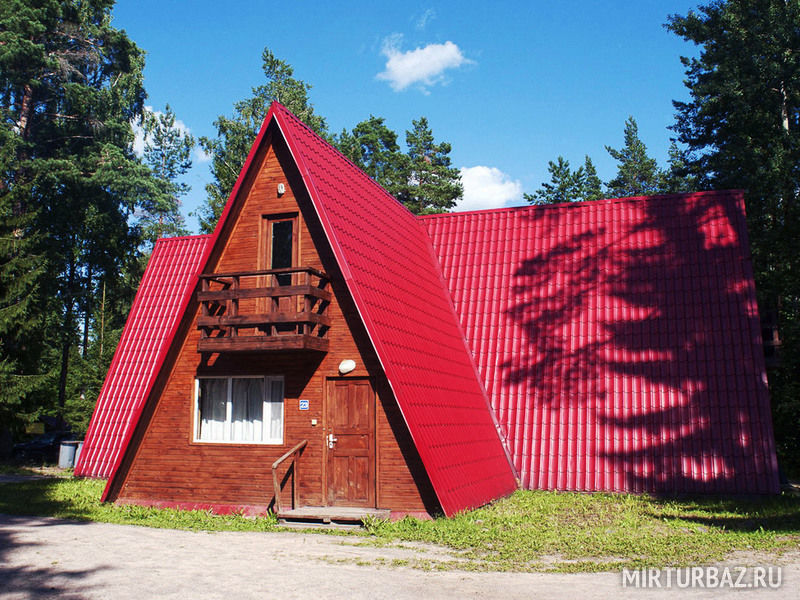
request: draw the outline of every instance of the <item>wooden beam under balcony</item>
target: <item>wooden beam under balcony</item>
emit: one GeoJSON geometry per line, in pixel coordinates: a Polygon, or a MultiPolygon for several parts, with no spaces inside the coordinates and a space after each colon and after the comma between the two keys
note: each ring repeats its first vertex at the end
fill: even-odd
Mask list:
{"type": "Polygon", "coordinates": [[[247,315],[227,316],[198,316],[197,327],[212,327],[216,328],[227,327],[254,328],[277,324],[300,323],[306,323],[326,326],[330,326],[331,322],[328,316],[310,312],[301,312],[297,313],[264,313],[247,315]]]}
{"type": "Polygon", "coordinates": [[[329,348],[329,339],[311,335],[278,335],[274,336],[238,336],[234,337],[226,336],[200,338],[198,342],[198,352],[253,352],[276,351],[294,351],[303,350],[323,352],[327,352],[329,348]]]}
{"type": "Polygon", "coordinates": [[[229,289],[210,291],[199,291],[197,294],[197,299],[202,302],[208,301],[219,302],[234,299],[267,298],[268,297],[273,298],[297,296],[311,296],[330,303],[332,296],[330,291],[309,285],[296,285],[294,286],[269,287],[246,289],[229,289]]]}

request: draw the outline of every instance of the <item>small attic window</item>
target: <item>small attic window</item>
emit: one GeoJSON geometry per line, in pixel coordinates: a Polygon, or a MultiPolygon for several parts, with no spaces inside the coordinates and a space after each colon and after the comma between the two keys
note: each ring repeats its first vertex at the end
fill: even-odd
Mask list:
{"type": "MultiPolygon", "coordinates": [[[[293,220],[273,221],[272,228],[271,251],[272,263],[271,268],[276,269],[289,268],[293,266],[293,251],[293,220]]],[[[290,285],[291,275],[279,275],[278,278],[280,285],[290,285]]]]}
{"type": "MultiPolygon", "coordinates": [[[[297,215],[266,216],[266,223],[267,269],[283,269],[297,266],[296,258],[297,234],[297,215]]],[[[284,286],[292,284],[292,274],[280,274],[275,276],[277,285],[284,286]]]]}

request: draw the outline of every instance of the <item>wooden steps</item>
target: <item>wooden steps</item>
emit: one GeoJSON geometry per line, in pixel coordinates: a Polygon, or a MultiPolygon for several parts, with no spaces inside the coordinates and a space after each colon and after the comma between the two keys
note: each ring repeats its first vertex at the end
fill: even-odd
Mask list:
{"type": "Polygon", "coordinates": [[[301,523],[312,524],[322,524],[359,525],[367,518],[389,519],[391,513],[390,509],[381,509],[357,507],[306,506],[294,509],[286,509],[275,514],[281,524],[297,524],[301,523]]]}

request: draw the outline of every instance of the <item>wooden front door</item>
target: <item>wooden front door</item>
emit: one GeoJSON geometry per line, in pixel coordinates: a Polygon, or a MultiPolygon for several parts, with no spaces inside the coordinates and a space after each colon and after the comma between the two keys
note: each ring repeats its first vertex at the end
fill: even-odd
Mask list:
{"type": "Polygon", "coordinates": [[[346,379],[329,379],[327,385],[326,445],[327,451],[327,503],[332,506],[375,507],[375,394],[369,379],[346,379]]]}

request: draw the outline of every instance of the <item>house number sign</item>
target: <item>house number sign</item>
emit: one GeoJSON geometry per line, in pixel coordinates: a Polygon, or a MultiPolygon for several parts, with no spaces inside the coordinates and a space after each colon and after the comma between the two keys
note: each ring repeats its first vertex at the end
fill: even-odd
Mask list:
{"type": "Polygon", "coordinates": [[[309,410],[309,400],[307,399],[300,399],[299,402],[299,410],[309,410]]]}

